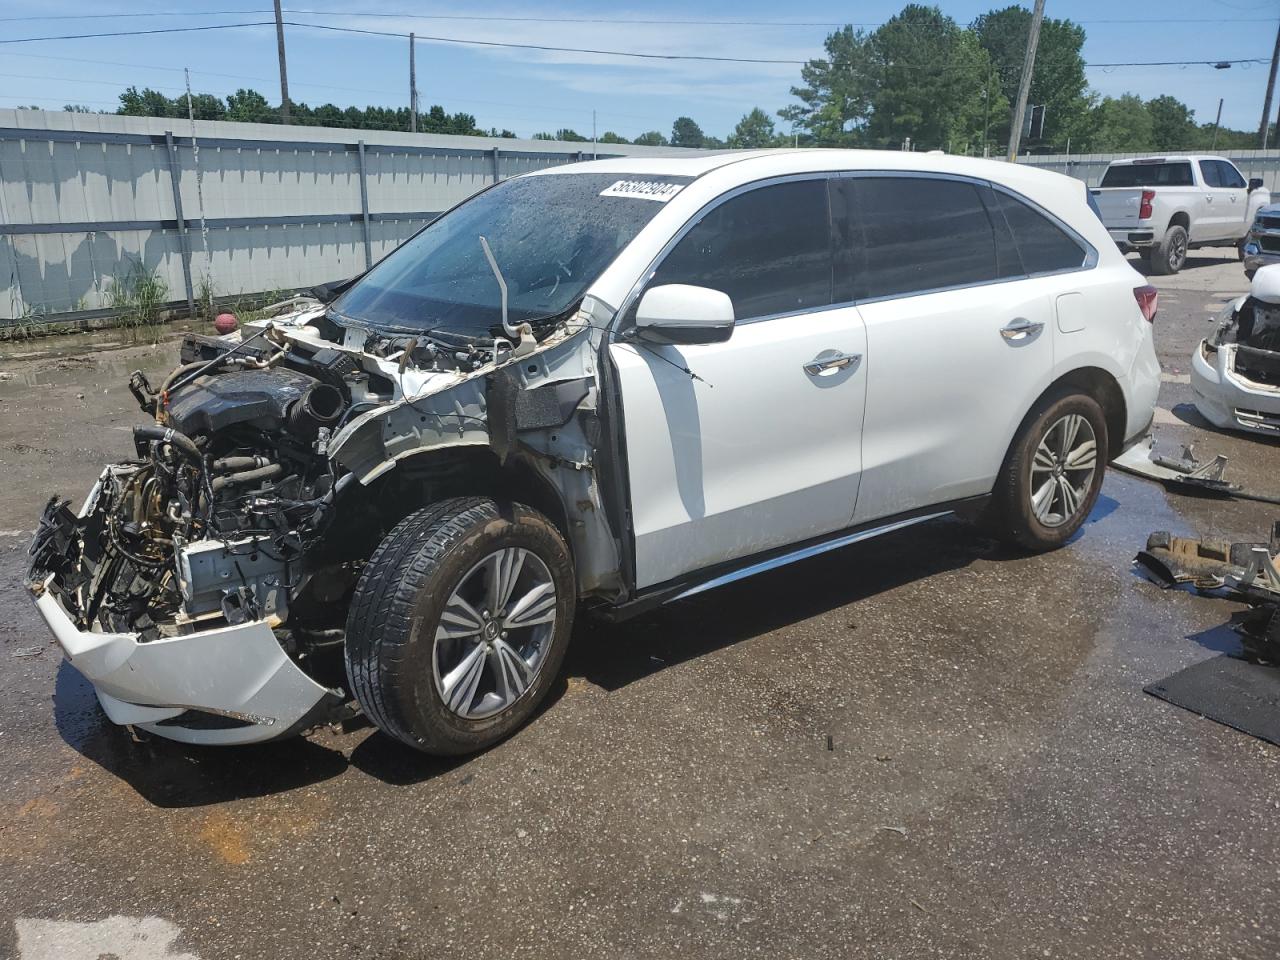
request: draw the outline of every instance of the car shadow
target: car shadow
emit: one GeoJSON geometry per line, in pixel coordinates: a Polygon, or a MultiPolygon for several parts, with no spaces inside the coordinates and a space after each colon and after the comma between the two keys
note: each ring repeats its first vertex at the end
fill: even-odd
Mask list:
{"type": "Polygon", "coordinates": [[[204,747],[187,745],[142,734],[132,735],[128,729],[112,724],[102,712],[90,683],[65,660],[58,669],[53,697],[55,725],[62,740],[81,755],[130,785],[137,793],[155,806],[166,808],[192,807],[281,793],[328,780],[342,773],[349,763],[342,753],[298,737],[271,743],[230,747],[204,747]]]}
{"type": "Polygon", "coordinates": [[[1026,556],[981,535],[973,526],[955,519],[941,519],[865,541],[667,605],[620,624],[606,624],[585,617],[577,628],[564,671],[611,692],[675,665],[875,595],[940,573],[965,567],[977,559],[1016,559],[1026,556]]]}
{"type": "MultiPolygon", "coordinates": [[[[1192,251],[1187,257],[1179,273],[1186,273],[1201,268],[1220,266],[1224,263],[1239,263],[1243,273],[1243,265],[1234,251],[1227,248],[1222,248],[1222,252],[1218,254],[1213,252],[1206,254],[1202,252],[1192,251]]],[[[1126,257],[1131,266],[1146,277],[1159,276],[1152,271],[1147,257],[1130,255],[1126,257]]],[[[1209,248],[1216,251],[1217,248],[1209,248]]]]}
{"type": "MultiPolygon", "coordinates": [[[[571,678],[578,678],[613,691],[677,664],[940,573],[965,568],[977,559],[1018,560],[1029,555],[984,536],[976,527],[951,517],[928,522],[808,559],[662,607],[619,625],[580,615],[564,668],[533,719],[563,698],[571,678]]],[[[144,798],[159,807],[194,807],[285,792],[337,777],[350,767],[390,785],[407,786],[462,770],[473,757],[428,757],[360,720],[351,724],[331,749],[305,737],[238,747],[196,747],[152,737],[137,739],[105,719],[88,682],[65,662],[58,672],[54,700],[57,731],[73,749],[132,786],[144,798]]],[[[1088,522],[1092,523],[1116,509],[1116,501],[1101,496],[1088,522]]]]}

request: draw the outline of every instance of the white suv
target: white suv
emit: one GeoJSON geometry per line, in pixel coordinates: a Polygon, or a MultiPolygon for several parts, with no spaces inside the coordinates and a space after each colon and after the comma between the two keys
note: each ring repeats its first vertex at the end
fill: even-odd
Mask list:
{"type": "Polygon", "coordinates": [[[131,386],[153,423],[135,429],[137,459],[110,466],[79,512],[51,500],[33,547],[32,592],[68,656],[94,684],[110,719],[188,742],[229,743],[271,739],[334,717],[352,697],[379,728],[424,751],[458,754],[487,746],[523,724],[556,679],[579,605],[618,618],[877,534],[955,512],[979,516],[994,533],[1034,551],[1059,547],[1078,530],[1096,499],[1106,462],[1147,431],[1160,381],[1152,334],[1156,294],[1119,254],[1077,180],[1021,166],[930,154],[806,150],[588,162],[506,180],[448,211],[359,279],[229,337],[188,337],[180,365],[158,389],[136,373],[131,386]]]}

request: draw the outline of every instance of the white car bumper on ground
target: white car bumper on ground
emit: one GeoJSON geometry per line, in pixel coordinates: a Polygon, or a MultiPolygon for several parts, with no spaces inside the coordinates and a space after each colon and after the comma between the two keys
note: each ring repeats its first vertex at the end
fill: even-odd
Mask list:
{"type": "Polygon", "coordinates": [[[1192,355],[1191,381],[1195,404],[1199,412],[1214,425],[1220,428],[1241,430],[1273,436],[1280,435],[1280,389],[1248,380],[1234,372],[1235,345],[1225,344],[1207,356],[1202,342],[1192,355]]]}
{"type": "Polygon", "coordinates": [[[36,604],[71,664],[92,683],[105,712],[114,723],[136,725],[158,736],[195,744],[239,744],[263,741],[286,736],[323,721],[342,701],[340,694],[313,681],[288,657],[267,624],[261,621],[221,627],[184,636],[141,642],[136,634],[81,631],[47,587],[36,598],[36,604]]]}

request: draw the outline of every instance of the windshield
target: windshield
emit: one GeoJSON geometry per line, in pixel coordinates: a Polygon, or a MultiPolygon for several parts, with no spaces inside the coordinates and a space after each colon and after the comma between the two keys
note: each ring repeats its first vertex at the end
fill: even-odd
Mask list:
{"type": "Polygon", "coordinates": [[[437,219],[374,267],[332,305],[337,320],[369,327],[411,332],[434,332],[484,338],[501,334],[501,291],[481,248],[479,237],[485,236],[508,286],[508,315],[511,323],[533,322],[565,313],[636,234],[690,178],[610,174],[566,173],[517,178],[500,183],[437,219]]]}
{"type": "Polygon", "coordinates": [[[1100,187],[1189,186],[1193,185],[1191,166],[1186,160],[1180,162],[1136,163],[1108,167],[1102,179],[1100,187]]]}

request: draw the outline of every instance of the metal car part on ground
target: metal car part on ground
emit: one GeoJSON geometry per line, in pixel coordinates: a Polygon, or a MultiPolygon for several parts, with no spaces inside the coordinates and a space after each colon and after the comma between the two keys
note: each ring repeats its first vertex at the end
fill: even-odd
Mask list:
{"type": "Polygon", "coordinates": [[[1134,557],[1134,564],[1155,583],[1167,589],[1180,585],[1189,585],[1201,593],[1247,603],[1250,609],[1233,618],[1233,625],[1244,641],[1246,654],[1251,658],[1280,662],[1280,570],[1275,563],[1280,553],[1280,520],[1273,524],[1268,543],[1201,540],[1176,536],[1164,531],[1151,533],[1145,548],[1134,557]]]}

